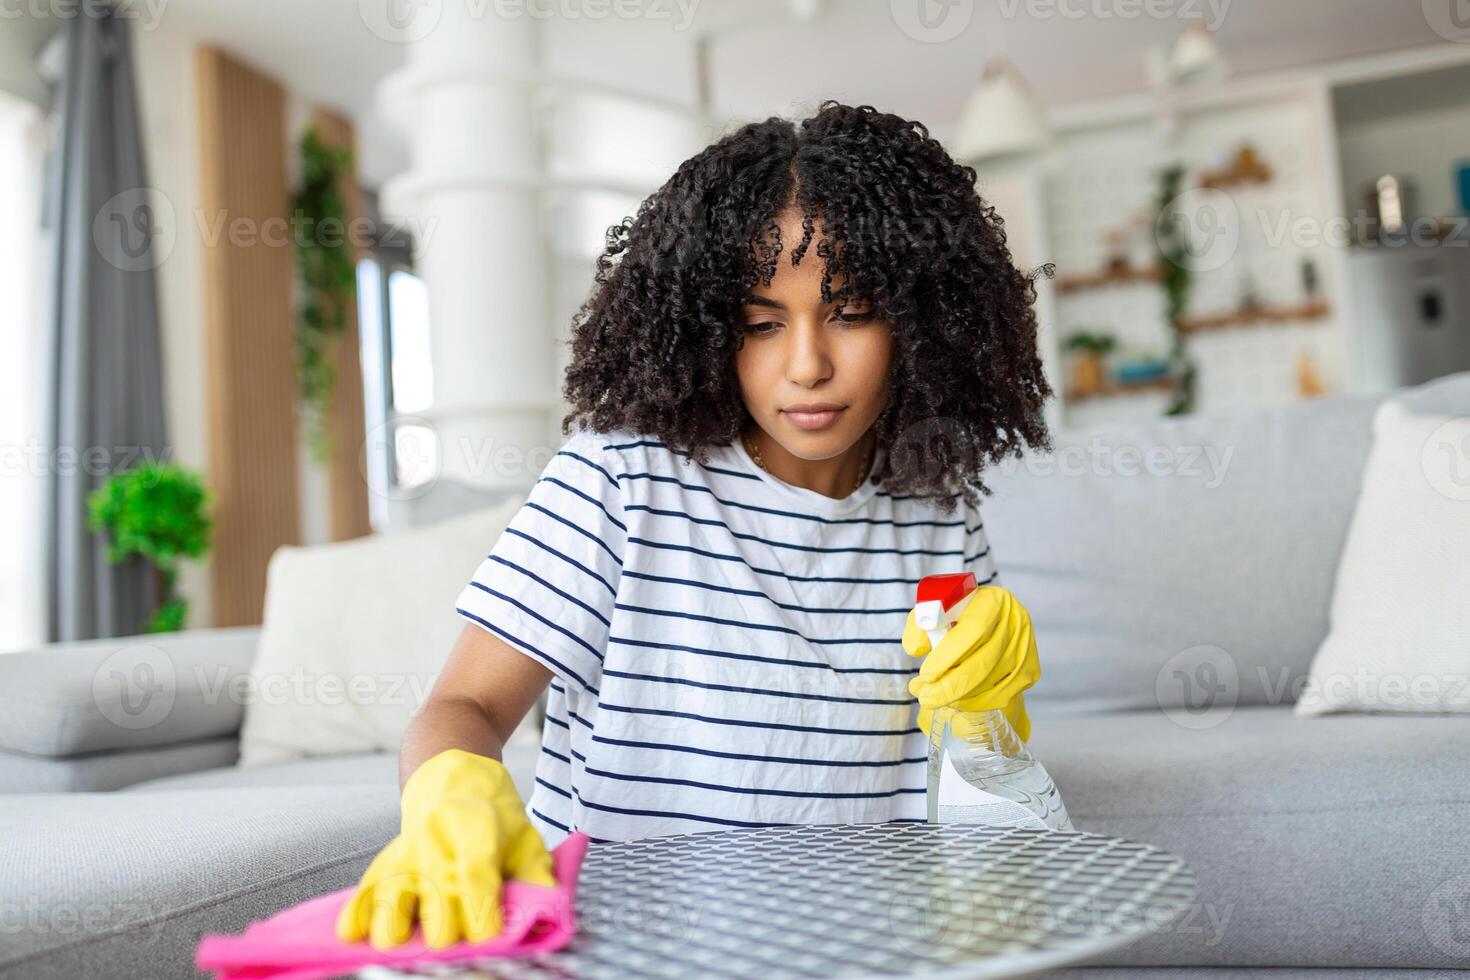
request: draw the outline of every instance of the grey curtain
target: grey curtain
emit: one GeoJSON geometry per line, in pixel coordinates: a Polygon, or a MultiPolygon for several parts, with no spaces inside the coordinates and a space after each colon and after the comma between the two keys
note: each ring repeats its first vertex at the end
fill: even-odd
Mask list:
{"type": "Polygon", "coordinates": [[[115,567],[106,561],[104,541],[88,529],[87,496],[112,472],[131,468],[145,459],[167,459],[154,259],[160,216],[151,203],[144,165],[127,22],[102,4],[85,4],[66,23],[64,73],[54,91],[52,145],[47,177],[46,219],[55,243],[50,302],[47,442],[54,452],[47,474],[46,519],[48,630],[51,641],[131,635],[143,631],[159,596],[151,567],[137,556],[115,567]]]}

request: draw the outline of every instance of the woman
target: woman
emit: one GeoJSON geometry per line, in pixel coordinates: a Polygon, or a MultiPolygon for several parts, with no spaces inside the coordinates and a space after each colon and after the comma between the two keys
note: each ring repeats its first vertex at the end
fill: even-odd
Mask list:
{"type": "Polygon", "coordinates": [[[1036,353],[1033,280],[1012,266],[1000,218],[974,192],[975,172],[953,161],[920,123],[830,101],[799,124],[776,118],[745,126],[688,160],[631,218],[610,229],[592,295],[577,316],[566,391],[570,437],[457,601],[467,626],[402,746],[403,832],[375,860],[339,919],[339,936],[390,947],[407,939],[418,920],[433,947],[497,934],[503,877],[551,884],[548,848],[576,829],[599,841],[774,824],[924,820],[926,732],[934,708],[999,692],[1023,739],[1029,731],[1020,690],[1037,677],[1028,616],[999,582],[978,510],[984,467],[1027,446],[1049,446],[1041,406],[1051,394],[1036,353]],[[930,652],[922,631],[905,627],[915,585],[926,573],[974,571],[984,594],[921,672],[907,658],[930,652]],[[548,712],[534,794],[523,804],[498,758],[502,744],[549,684],[548,712]]]}

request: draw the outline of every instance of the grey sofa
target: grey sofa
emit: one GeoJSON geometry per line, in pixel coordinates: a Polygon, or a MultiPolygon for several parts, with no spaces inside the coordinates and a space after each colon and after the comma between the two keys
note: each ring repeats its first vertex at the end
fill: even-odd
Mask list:
{"type": "MultiPolygon", "coordinates": [[[[1199,878],[1197,905],[1176,924],[1089,967],[1060,972],[1073,977],[1420,977],[1470,967],[1470,717],[1341,715],[1298,720],[1290,700],[1325,632],[1335,567],[1358,490],[1376,398],[1336,397],[1286,407],[1057,435],[1057,455],[993,473],[983,513],[1005,584],[1026,602],[1035,620],[1045,675],[1028,697],[1034,724],[1031,746],[1056,778],[1078,828],[1151,842],[1185,857],[1199,878]],[[1118,449],[1156,450],[1151,471],[1120,472],[1118,449]]],[[[241,707],[184,679],[232,676],[248,671],[257,631],[233,629],[87,643],[0,656],[0,906],[13,926],[0,929],[0,978],[186,977],[201,933],[238,930],[281,907],[353,882],[397,827],[396,761],[391,753],[310,760],[252,770],[233,767],[241,707]],[[172,664],[174,681],[158,684],[158,663],[172,664]],[[147,692],[171,699],[161,713],[147,692]]],[[[1470,373],[1396,393],[1416,410],[1470,415],[1470,373]]],[[[529,792],[535,745],[506,759],[521,790],[529,792]]]]}

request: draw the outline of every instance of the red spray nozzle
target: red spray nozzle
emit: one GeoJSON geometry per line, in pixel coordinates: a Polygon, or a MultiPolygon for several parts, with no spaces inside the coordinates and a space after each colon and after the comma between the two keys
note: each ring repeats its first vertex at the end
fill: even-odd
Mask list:
{"type": "Polygon", "coordinates": [[[937,647],[951,624],[957,620],[969,595],[978,590],[977,581],[974,573],[955,573],[927,576],[920,581],[916,594],[916,604],[913,611],[915,624],[928,633],[932,646],[937,647]]]}
{"type": "Polygon", "coordinates": [[[978,587],[975,575],[969,571],[964,573],[943,574],[926,576],[919,582],[916,593],[916,602],[939,601],[945,610],[949,609],[978,587]]]}

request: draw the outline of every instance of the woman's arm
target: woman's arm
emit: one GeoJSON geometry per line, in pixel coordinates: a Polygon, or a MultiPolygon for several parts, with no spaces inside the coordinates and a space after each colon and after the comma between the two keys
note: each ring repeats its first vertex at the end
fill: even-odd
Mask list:
{"type": "Polygon", "coordinates": [[[466,623],[423,706],[408,725],[400,753],[400,787],[423,762],[448,749],[457,748],[500,760],[503,746],[553,677],[551,671],[476,624],[466,623]]]}

